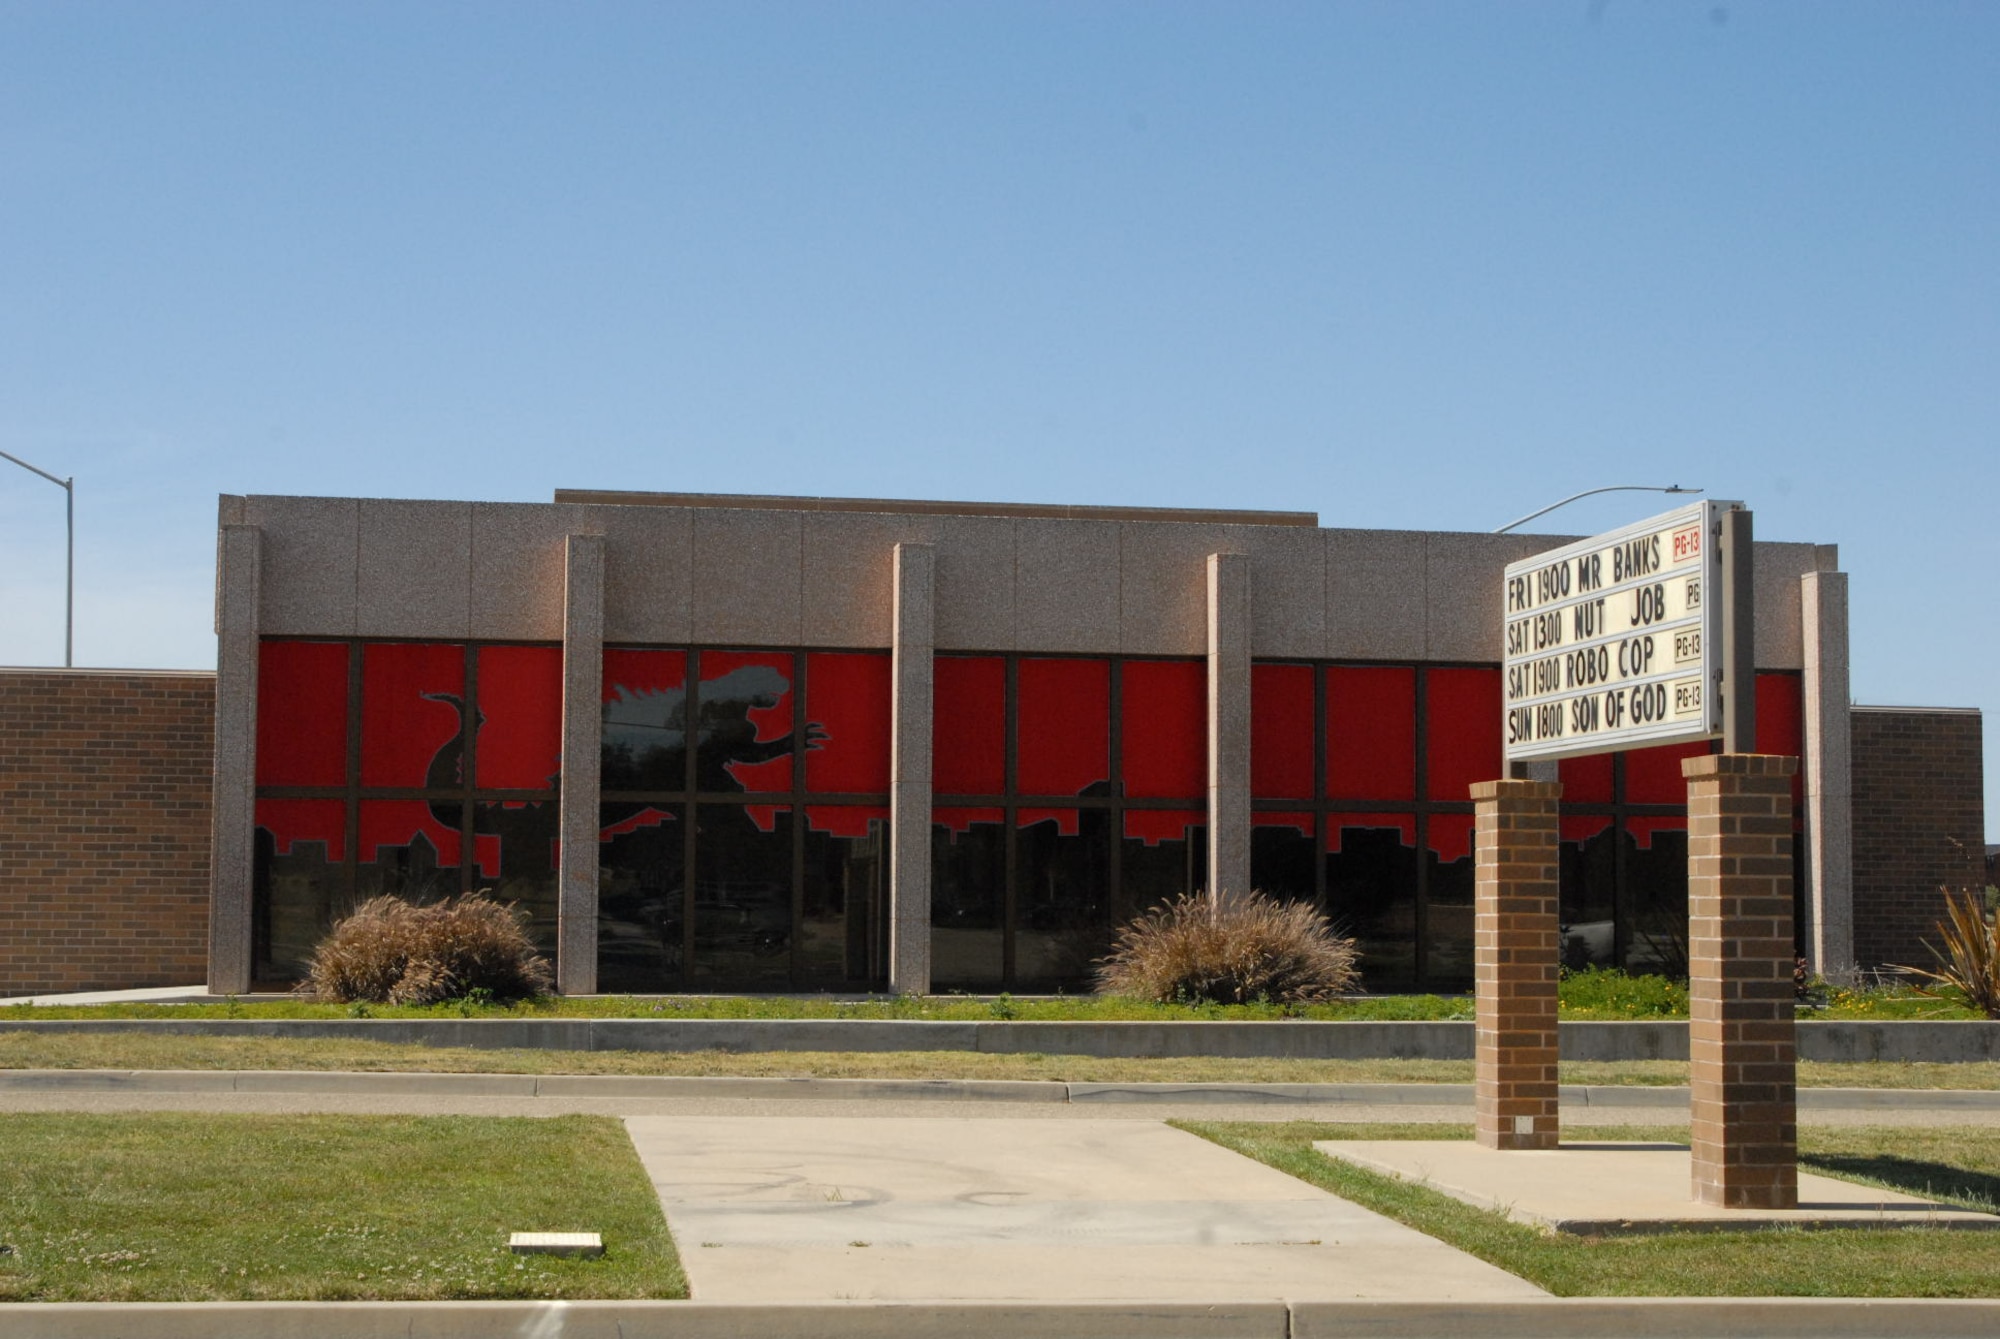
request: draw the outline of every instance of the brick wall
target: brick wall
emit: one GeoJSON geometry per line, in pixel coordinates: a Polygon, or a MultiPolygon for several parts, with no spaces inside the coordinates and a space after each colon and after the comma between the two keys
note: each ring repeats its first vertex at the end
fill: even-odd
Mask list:
{"type": "Polygon", "coordinates": [[[1857,707],[1852,712],[1852,831],[1855,946],[1857,962],[1865,969],[1890,964],[1929,966],[1934,959],[1919,941],[1936,938],[1933,926],[1943,912],[1940,888],[1974,886],[1984,883],[1982,716],[1975,710],[1857,707]]]}
{"type": "Polygon", "coordinates": [[[0,670],[0,995],[193,984],[206,979],[214,675],[203,672],[0,670]]]}

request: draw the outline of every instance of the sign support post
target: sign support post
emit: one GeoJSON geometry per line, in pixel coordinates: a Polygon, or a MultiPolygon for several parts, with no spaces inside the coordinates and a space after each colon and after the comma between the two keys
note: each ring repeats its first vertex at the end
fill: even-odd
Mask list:
{"type": "Polygon", "coordinates": [[[1728,754],[1755,753],[1755,581],[1752,513],[1739,505],[1721,512],[1719,533],[1722,585],[1722,637],[1721,692],[1723,751],[1728,754]]]}
{"type": "MultiPolygon", "coordinates": [[[[1513,778],[1530,762],[1721,737],[1723,754],[1686,759],[1689,784],[1689,936],[1693,1199],[1733,1207],[1785,1208],[1796,1204],[1795,1033],[1792,1008],[1792,758],[1756,755],[1755,580],[1752,513],[1740,504],[1708,501],[1535,556],[1507,568],[1504,588],[1505,756],[1513,778]]],[[[1479,845],[1475,895],[1478,1139],[1494,1149],[1556,1147],[1556,1037],[1558,785],[1513,779],[1476,785],[1479,845]]]]}
{"type": "Polygon", "coordinates": [[[1498,779],[1470,787],[1476,806],[1475,877],[1475,978],[1476,1140],[1485,1147],[1504,1150],[1553,1149],[1559,1145],[1557,980],[1559,959],[1558,846],[1559,783],[1498,779]]]}

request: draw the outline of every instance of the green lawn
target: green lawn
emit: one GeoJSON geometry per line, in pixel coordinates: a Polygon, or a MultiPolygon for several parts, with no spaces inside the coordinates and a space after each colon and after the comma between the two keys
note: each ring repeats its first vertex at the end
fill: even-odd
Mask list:
{"type": "MultiPolygon", "coordinates": [[[[1628,1237],[1578,1238],[1548,1233],[1469,1206],[1419,1184],[1380,1176],[1327,1158],[1310,1146],[1319,1139],[1470,1138],[1470,1126],[1174,1122],[1181,1127],[1390,1216],[1563,1296],[1814,1296],[1991,1297],[2000,1278],[2000,1233],[1919,1228],[1683,1233],[1628,1237]]],[[[1802,1128],[1801,1162],[1816,1171],[1876,1183],[1990,1210],[2000,1198],[2000,1130],[1985,1128],[1802,1128]]],[[[1658,1140],[1661,1128],[1623,1129],[1593,1127],[1592,1138],[1658,1140]]]]}
{"type": "Polygon", "coordinates": [[[1364,997],[1318,1005],[1164,1005],[1123,998],[1095,996],[1014,997],[934,996],[612,996],[551,997],[510,1004],[452,1002],[431,1006],[325,1004],[290,998],[183,1004],[126,1003],[99,1005],[0,1005],[0,1027],[10,1019],[207,1018],[271,1019],[408,1018],[832,1019],[944,1021],[1251,1021],[1301,1018],[1323,1020],[1390,1020],[1471,1019],[1470,997],[1426,995],[1364,997]]]}
{"type": "Polygon", "coordinates": [[[0,1115],[0,1301],[685,1297],[687,1287],[657,1199],[620,1122],[601,1117],[520,1118],[62,1113],[0,1115]],[[596,1260],[512,1256],[506,1240],[515,1231],[600,1231],[607,1253],[596,1260]]]}
{"type": "MultiPolygon", "coordinates": [[[[952,1052],[663,1052],[448,1048],[358,1040],[203,1037],[120,1033],[63,1035],[0,1030],[0,1069],[205,1070],[211,1069],[870,1078],[964,1078],[1088,1082],[1390,1083],[1471,1083],[1472,1061],[1167,1058],[1099,1058],[1065,1055],[952,1052]]],[[[1804,1062],[1798,1069],[1802,1086],[2000,1090],[2000,1063],[1926,1064],[1804,1062]]],[[[1565,1063],[1562,1081],[1581,1084],[1680,1085],[1688,1081],[1685,1062],[1565,1063]]]]}
{"type": "MultiPolygon", "coordinates": [[[[0,1026],[10,1019],[62,1020],[132,1018],[525,1018],[819,1019],[973,1021],[1263,1021],[1267,1020],[1362,1021],[1471,1020],[1474,1006],[1470,996],[1414,995],[1360,996],[1317,1005],[1179,1005],[1103,996],[1012,997],[1006,996],[620,996],[551,997],[505,1005],[457,1001],[431,1006],[321,1004],[293,998],[263,998],[194,1004],[0,1005],[0,1026]]],[[[1684,1019],[1687,1015],[1686,985],[1661,978],[1596,970],[1570,974],[1561,984],[1562,1017],[1574,1020],[1684,1019]]],[[[1901,988],[1828,992],[1823,1007],[1802,1009],[1801,1018],[1854,1019],[1977,1019],[1975,1011],[1901,988]]]]}

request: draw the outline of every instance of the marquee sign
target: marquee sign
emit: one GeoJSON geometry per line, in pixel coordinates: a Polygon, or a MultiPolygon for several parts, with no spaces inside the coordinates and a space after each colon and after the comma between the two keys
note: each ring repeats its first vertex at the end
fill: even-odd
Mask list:
{"type": "Polygon", "coordinates": [[[1712,737],[1721,733],[1721,593],[1718,515],[1730,504],[1705,501],[1508,565],[1503,589],[1505,689],[1503,735],[1507,760],[1552,759],[1712,737]]]}

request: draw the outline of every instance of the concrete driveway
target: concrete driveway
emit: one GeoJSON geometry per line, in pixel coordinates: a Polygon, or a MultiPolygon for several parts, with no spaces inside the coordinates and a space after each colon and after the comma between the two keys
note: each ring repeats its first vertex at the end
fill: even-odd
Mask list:
{"type": "Polygon", "coordinates": [[[665,1208],[697,1300],[1302,1300],[1350,1298],[1499,1301],[1543,1296],[1538,1288],[1430,1238],[1194,1136],[1153,1121],[1057,1122],[975,1118],[853,1118],[804,1116],[751,1119],[632,1117],[625,1122],[665,1208]]]}

